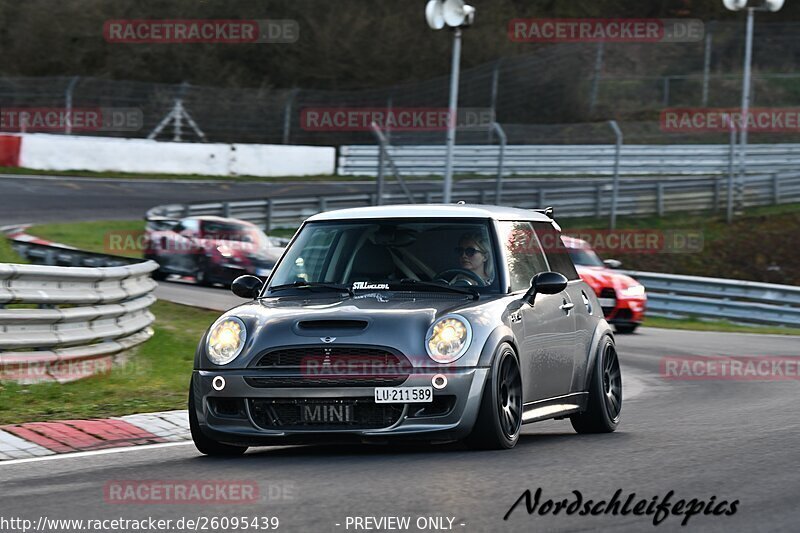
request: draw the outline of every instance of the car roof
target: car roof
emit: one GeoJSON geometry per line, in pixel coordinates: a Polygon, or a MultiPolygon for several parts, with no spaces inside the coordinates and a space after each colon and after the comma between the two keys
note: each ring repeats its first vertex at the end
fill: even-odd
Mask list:
{"type": "Polygon", "coordinates": [[[324,212],[309,217],[307,221],[349,220],[354,219],[429,218],[485,218],[499,220],[521,220],[552,223],[551,219],[542,213],[531,210],[500,206],[472,204],[404,204],[400,205],[378,206],[342,209],[324,212]]]}
{"type": "Polygon", "coordinates": [[[229,218],[217,216],[209,215],[202,215],[198,216],[187,217],[185,218],[191,220],[208,221],[219,222],[237,224],[251,226],[255,226],[252,223],[244,220],[233,218],[229,218]]]}

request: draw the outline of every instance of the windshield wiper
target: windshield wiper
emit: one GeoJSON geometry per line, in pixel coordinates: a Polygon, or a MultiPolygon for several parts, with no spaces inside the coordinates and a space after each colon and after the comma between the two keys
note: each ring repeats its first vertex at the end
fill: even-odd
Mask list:
{"type": "Polygon", "coordinates": [[[473,299],[478,299],[480,295],[478,291],[473,287],[458,287],[439,283],[416,280],[409,278],[404,278],[399,281],[399,286],[411,286],[419,288],[427,288],[436,289],[459,293],[469,295],[473,297],[473,299]]]}
{"type": "Polygon", "coordinates": [[[288,284],[273,286],[268,289],[270,292],[284,290],[284,289],[301,288],[309,288],[313,289],[318,288],[343,292],[347,292],[350,297],[354,296],[353,290],[348,286],[329,283],[321,283],[302,281],[298,281],[288,284]]]}

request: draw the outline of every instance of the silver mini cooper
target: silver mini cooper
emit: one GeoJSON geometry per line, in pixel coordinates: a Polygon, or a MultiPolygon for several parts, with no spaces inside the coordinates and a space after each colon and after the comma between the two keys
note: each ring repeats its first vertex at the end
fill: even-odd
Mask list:
{"type": "Polygon", "coordinates": [[[190,429],[199,452],[211,455],[240,455],[250,446],[339,441],[387,441],[391,439],[460,440],[475,448],[513,448],[518,441],[522,423],[568,417],[578,433],[613,431],[618,425],[622,399],[621,373],[612,333],[593,291],[578,276],[549,209],[533,211],[482,205],[406,205],[338,210],[314,215],[303,223],[263,286],[259,278],[244,275],[233,282],[233,292],[252,301],[225,312],[207,331],[197,348],[189,396],[190,429]]]}

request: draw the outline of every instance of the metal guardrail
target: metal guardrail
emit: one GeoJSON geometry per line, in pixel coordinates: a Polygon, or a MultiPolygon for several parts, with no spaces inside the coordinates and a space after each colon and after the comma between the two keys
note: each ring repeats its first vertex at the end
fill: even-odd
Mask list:
{"type": "MultiPolygon", "coordinates": [[[[184,217],[189,216],[212,215],[240,218],[254,223],[268,231],[277,227],[297,227],[305,218],[322,211],[376,205],[376,194],[370,193],[292,198],[281,198],[209,203],[164,205],[155,207],[148,212],[148,216],[184,217]]],[[[620,179],[617,215],[660,215],[673,212],[693,212],[725,209],[727,186],[726,177],[704,177],[663,180],[637,179],[620,179]]],[[[513,179],[504,181],[503,204],[523,208],[537,208],[548,205],[555,205],[557,217],[601,217],[609,214],[612,198],[612,183],[610,179],[599,178],[582,180],[568,179],[533,182],[513,179]]],[[[743,184],[743,207],[800,202],[800,172],[745,176],[743,184]]],[[[495,198],[494,183],[487,180],[482,189],[454,190],[454,200],[463,200],[469,203],[492,204],[495,198]]],[[[415,184],[409,183],[416,203],[436,203],[442,200],[441,188],[422,190],[415,184]]],[[[383,204],[409,203],[405,194],[386,194],[383,204]]]]}
{"type": "Polygon", "coordinates": [[[673,318],[697,317],[711,319],[725,319],[736,322],[800,327],[800,287],[756,282],[633,271],[619,271],[635,278],[644,285],[647,291],[647,314],[673,318]]]}
{"type": "MultiPolygon", "coordinates": [[[[72,381],[111,367],[109,357],[149,340],[153,333],[151,326],[155,319],[148,309],[157,300],[152,293],[157,285],[150,275],[158,266],[153,260],[110,267],[85,267],[14,264],[0,263],[0,380],[8,379],[24,383],[44,381],[72,381]]],[[[22,242],[15,245],[25,246],[26,256],[33,261],[57,260],[60,254],[70,254],[69,263],[92,261],[99,263],[108,262],[108,256],[66,248],[22,242]],[[50,253],[42,254],[48,247],[50,253]]],[[[127,263],[134,260],[116,258],[127,263]]]]}
{"type": "MultiPolygon", "coordinates": [[[[509,145],[504,148],[504,175],[564,175],[613,176],[616,150],[615,145],[509,145]]],[[[664,175],[723,175],[729,173],[729,145],[626,145],[621,147],[619,172],[621,176],[664,175]]],[[[395,145],[388,148],[388,152],[401,175],[440,175],[444,174],[445,147],[441,145],[395,145]]],[[[800,144],[754,144],[747,147],[747,171],[754,174],[793,171],[800,167],[800,144]]],[[[502,147],[482,145],[459,145],[454,148],[454,173],[459,174],[495,175],[502,147]]],[[[337,170],[339,175],[354,176],[375,176],[378,170],[379,147],[370,145],[349,145],[340,147],[337,170]]]]}

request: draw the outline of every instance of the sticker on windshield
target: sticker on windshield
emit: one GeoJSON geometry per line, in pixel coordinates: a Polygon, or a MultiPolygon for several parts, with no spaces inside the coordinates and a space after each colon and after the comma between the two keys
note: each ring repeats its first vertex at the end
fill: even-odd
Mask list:
{"type": "Polygon", "coordinates": [[[390,285],[383,283],[373,283],[358,281],[353,283],[353,288],[354,290],[358,289],[363,290],[388,290],[390,285]]]}

